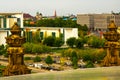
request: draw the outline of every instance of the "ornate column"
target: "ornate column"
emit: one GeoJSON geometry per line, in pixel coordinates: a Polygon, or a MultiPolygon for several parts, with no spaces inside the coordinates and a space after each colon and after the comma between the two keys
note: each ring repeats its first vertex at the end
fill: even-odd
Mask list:
{"type": "Polygon", "coordinates": [[[120,39],[120,35],[117,31],[117,28],[113,21],[112,20],[108,27],[108,29],[109,31],[103,34],[105,38],[107,41],[105,42],[105,46],[104,47],[107,51],[107,53],[105,57],[103,62],[103,66],[115,66],[120,65],[120,61],[119,54],[120,44],[118,40],[120,39]]]}
{"type": "Polygon", "coordinates": [[[8,66],[4,69],[3,70],[2,72],[3,76],[9,76],[16,75],[27,74],[31,73],[31,69],[28,69],[26,65],[24,63],[24,57],[23,59],[24,55],[24,48],[20,46],[24,43],[25,43],[25,37],[23,37],[21,36],[21,32],[20,28],[17,24],[16,22],[12,27],[10,31],[11,31],[11,35],[7,37],[6,38],[6,42],[9,46],[9,48],[7,50],[9,57],[9,62],[8,66]]]}

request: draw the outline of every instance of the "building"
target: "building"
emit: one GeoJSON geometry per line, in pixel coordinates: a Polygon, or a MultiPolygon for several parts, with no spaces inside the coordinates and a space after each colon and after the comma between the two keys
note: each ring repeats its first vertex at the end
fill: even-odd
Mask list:
{"type": "Polygon", "coordinates": [[[26,27],[24,28],[25,34],[27,41],[32,41],[32,40],[35,36],[37,32],[39,37],[41,40],[42,40],[47,37],[50,36],[57,37],[61,37],[64,41],[65,42],[66,42],[68,38],[73,37],[79,38],[78,37],[78,28],[65,28],[51,27],[26,27]]]}
{"type": "Polygon", "coordinates": [[[62,39],[66,42],[68,38],[73,37],[79,38],[78,37],[78,29],[76,28],[66,28],[50,27],[24,27],[23,24],[24,18],[23,20],[24,16],[26,20],[30,18],[33,18],[27,14],[19,13],[0,13],[0,45],[2,44],[6,44],[6,42],[5,37],[10,35],[11,34],[9,30],[10,30],[10,29],[16,21],[20,27],[21,28],[24,30],[24,33],[21,34],[24,35],[26,37],[27,41],[30,41],[36,37],[33,36],[37,33],[35,32],[39,32],[38,35],[39,33],[39,38],[42,40],[47,37],[50,36],[58,37],[62,37],[62,39]]]}
{"type": "Polygon", "coordinates": [[[36,20],[37,19],[28,13],[24,13],[23,15],[24,25],[34,25],[36,20]]]}
{"type": "Polygon", "coordinates": [[[120,14],[116,14],[110,13],[112,14],[78,14],[77,17],[77,24],[85,25],[85,23],[88,27],[89,28],[94,30],[99,29],[106,30],[108,25],[112,19],[115,23],[117,25],[115,26],[120,26],[120,14]]]}
{"type": "Polygon", "coordinates": [[[81,26],[87,25],[89,29],[90,28],[93,29],[94,21],[93,15],[89,14],[78,14],[77,17],[77,24],[83,25],[81,26]]]}
{"type": "Polygon", "coordinates": [[[20,27],[21,28],[23,28],[23,13],[0,13],[0,46],[2,44],[6,44],[6,42],[5,37],[9,35],[10,35],[10,31],[9,30],[13,25],[16,21],[20,27]]]}

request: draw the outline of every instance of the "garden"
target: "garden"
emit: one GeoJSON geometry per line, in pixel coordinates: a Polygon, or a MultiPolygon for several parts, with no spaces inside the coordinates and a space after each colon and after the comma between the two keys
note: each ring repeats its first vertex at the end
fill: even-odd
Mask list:
{"type": "MultiPolygon", "coordinates": [[[[24,47],[25,54],[24,59],[26,65],[32,67],[48,70],[54,70],[58,71],[63,70],[75,69],[82,68],[91,68],[99,66],[101,66],[101,63],[104,58],[106,54],[106,52],[103,48],[105,40],[93,35],[91,36],[80,37],[77,39],[73,37],[69,38],[66,43],[67,45],[68,46],[64,48],[60,46],[63,46],[64,42],[57,38],[51,37],[51,36],[45,39],[43,42],[39,43],[33,43],[27,42],[21,46],[24,47]],[[51,43],[51,39],[53,41],[54,39],[54,42],[51,43]],[[87,46],[84,45],[87,44],[87,46]],[[57,41],[58,43],[55,42],[57,41]]],[[[8,57],[6,50],[7,50],[8,46],[1,45],[0,48],[0,55],[6,57],[8,57]]]]}
{"type": "MultiPolygon", "coordinates": [[[[65,23],[69,23],[69,25],[63,25],[66,26],[70,27],[76,26],[78,29],[78,38],[72,37],[68,39],[67,40],[65,43],[61,37],[58,38],[58,37],[49,36],[47,37],[43,40],[41,40],[37,38],[39,36],[35,36],[35,39],[31,39],[33,40],[30,42],[29,41],[23,44],[22,46],[24,49],[25,56],[24,57],[25,64],[31,67],[42,68],[42,69],[53,70],[66,70],[71,69],[86,68],[90,68],[98,66],[101,66],[101,63],[103,59],[106,54],[106,52],[103,48],[105,41],[105,39],[95,35],[87,35],[88,29],[86,25],[82,26],[75,23],[77,22],[69,20],[65,23]],[[63,46],[67,46],[68,47],[63,47],[63,46]],[[66,45],[63,44],[67,43],[66,44],[66,45]]],[[[8,56],[7,51],[8,45],[0,45],[0,56],[4,56],[6,59],[8,56]]],[[[56,22],[60,22],[60,21],[64,22],[60,19],[55,19],[56,22]]],[[[42,25],[38,23],[40,23],[38,20],[37,25],[41,26],[39,25],[42,25]]],[[[51,24],[52,23],[47,23],[46,21],[46,24],[51,24]]],[[[51,25],[54,26],[56,25],[51,25]]],[[[47,26],[49,25],[45,25],[47,26]]],[[[62,24],[61,26],[63,26],[62,24]]]]}

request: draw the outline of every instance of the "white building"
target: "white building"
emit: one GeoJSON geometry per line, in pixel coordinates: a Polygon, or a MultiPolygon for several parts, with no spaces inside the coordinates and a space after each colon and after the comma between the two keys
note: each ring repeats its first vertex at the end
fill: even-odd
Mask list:
{"type": "Polygon", "coordinates": [[[9,29],[12,27],[15,22],[17,22],[21,29],[22,27],[23,29],[23,13],[0,13],[0,46],[2,44],[6,44],[6,42],[5,37],[9,35],[10,33],[9,29]]]}
{"type": "Polygon", "coordinates": [[[37,31],[39,30],[39,34],[41,39],[43,39],[49,36],[60,37],[62,37],[66,45],[66,43],[67,39],[71,37],[72,37],[78,38],[78,28],[66,28],[52,27],[24,27],[24,31],[28,33],[30,35],[26,35],[26,38],[32,39],[32,38],[37,31]]]}

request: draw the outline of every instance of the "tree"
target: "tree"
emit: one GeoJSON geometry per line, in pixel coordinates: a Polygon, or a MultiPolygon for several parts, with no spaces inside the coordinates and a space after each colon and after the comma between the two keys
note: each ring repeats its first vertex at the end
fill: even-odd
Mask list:
{"type": "Polygon", "coordinates": [[[67,45],[73,48],[73,47],[75,44],[75,42],[76,38],[74,37],[70,37],[72,38],[67,39],[66,44],[67,42],[67,45]]]}
{"type": "Polygon", "coordinates": [[[41,42],[40,35],[40,29],[38,29],[34,34],[33,36],[32,34],[32,42],[35,43],[40,43],[41,42]]]}
{"type": "Polygon", "coordinates": [[[105,40],[106,39],[102,39],[96,36],[90,36],[87,43],[90,45],[95,48],[102,47],[104,46],[105,40]]]}
{"type": "Polygon", "coordinates": [[[63,45],[64,43],[64,41],[60,38],[55,38],[54,46],[57,47],[59,47],[63,45]]]}
{"type": "Polygon", "coordinates": [[[47,56],[47,59],[46,57],[45,62],[49,65],[53,63],[52,57],[51,56],[47,56]]]}
{"type": "Polygon", "coordinates": [[[78,66],[78,57],[76,52],[74,51],[73,50],[71,57],[72,65],[75,70],[78,66]]]}
{"type": "Polygon", "coordinates": [[[48,46],[54,46],[55,38],[55,37],[50,36],[46,38],[45,38],[43,42],[43,44],[47,45],[48,46]]]}
{"type": "Polygon", "coordinates": [[[84,44],[84,40],[83,42],[82,38],[78,38],[80,39],[76,39],[75,44],[77,48],[82,48],[84,44]]]}
{"type": "Polygon", "coordinates": [[[55,18],[54,20],[52,19],[45,19],[39,20],[36,22],[36,26],[40,26],[49,27],[65,27],[76,28],[80,28],[82,31],[82,29],[86,30],[86,27],[82,27],[82,26],[76,23],[77,22],[70,19],[66,20],[63,20],[63,18],[55,18]]]}

